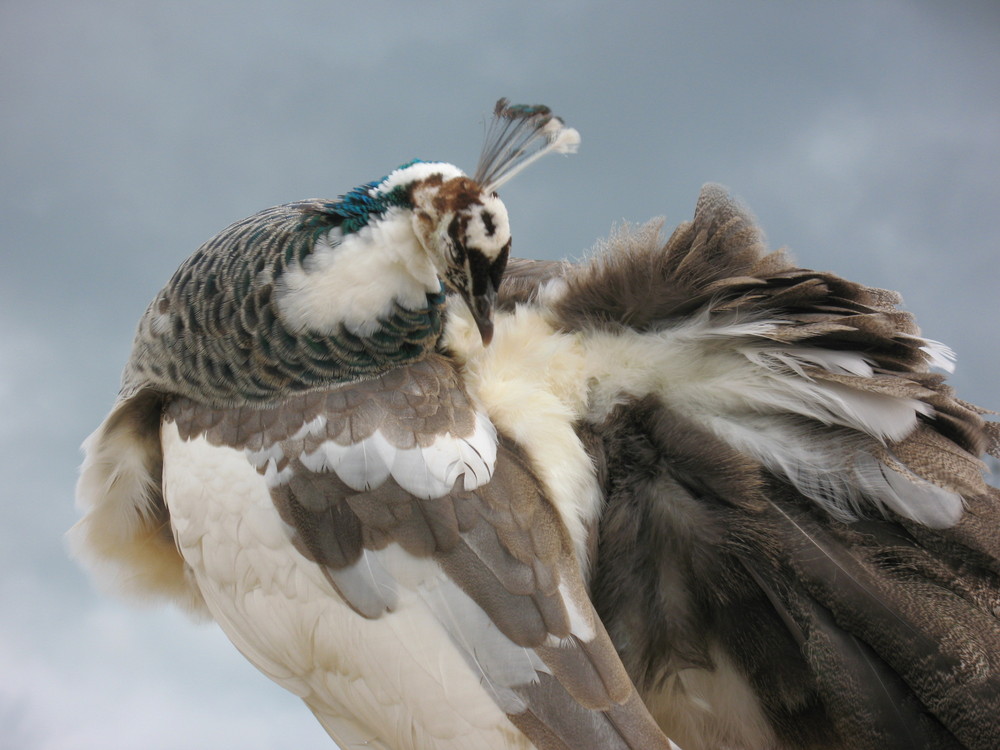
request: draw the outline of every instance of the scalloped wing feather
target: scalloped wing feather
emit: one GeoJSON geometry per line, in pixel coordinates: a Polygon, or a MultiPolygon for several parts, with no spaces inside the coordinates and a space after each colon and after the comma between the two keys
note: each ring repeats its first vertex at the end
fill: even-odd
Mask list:
{"type": "Polygon", "coordinates": [[[178,544],[214,616],[245,655],[273,679],[305,700],[335,737],[366,735],[392,748],[533,747],[669,748],[641,702],[591,605],[567,531],[521,452],[496,436],[491,424],[468,402],[458,370],[442,357],[433,356],[380,378],[326,392],[291,397],[266,408],[217,409],[179,398],[167,405],[162,432],[165,449],[164,487],[178,544]],[[413,480],[423,472],[433,480],[413,480]]]}

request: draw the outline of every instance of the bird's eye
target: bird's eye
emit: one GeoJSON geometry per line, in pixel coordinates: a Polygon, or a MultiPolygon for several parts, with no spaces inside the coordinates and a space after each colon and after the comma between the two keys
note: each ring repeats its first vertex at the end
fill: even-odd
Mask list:
{"type": "Polygon", "coordinates": [[[466,243],[468,232],[469,216],[461,214],[456,214],[453,218],[449,225],[447,234],[448,238],[448,251],[451,261],[457,265],[464,264],[466,257],[466,243]]]}
{"type": "Polygon", "coordinates": [[[496,231],[496,226],[492,212],[486,210],[480,211],[480,218],[483,224],[485,233],[487,237],[492,237],[496,231]]]}

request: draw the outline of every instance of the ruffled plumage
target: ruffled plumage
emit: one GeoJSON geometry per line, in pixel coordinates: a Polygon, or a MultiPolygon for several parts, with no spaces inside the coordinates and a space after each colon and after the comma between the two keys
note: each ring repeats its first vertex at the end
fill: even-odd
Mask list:
{"type": "Polygon", "coordinates": [[[512,262],[508,304],[533,309],[589,353],[589,394],[576,428],[593,456],[604,494],[590,579],[594,603],[646,702],[667,733],[686,748],[990,748],[1000,734],[1000,493],[983,481],[981,455],[997,451],[997,425],[984,419],[986,412],[957,399],[935,368],[949,367],[945,348],[922,338],[912,316],[898,308],[898,295],[795,266],[783,251],[769,252],[750,215],[720,188],[709,185],[700,196],[693,221],[681,224],[664,244],[657,224],[619,231],[581,265],[512,262]]]}

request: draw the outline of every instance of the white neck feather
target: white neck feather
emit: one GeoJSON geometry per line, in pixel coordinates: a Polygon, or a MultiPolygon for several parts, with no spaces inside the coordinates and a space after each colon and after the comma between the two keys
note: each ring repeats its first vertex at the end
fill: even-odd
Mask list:
{"type": "Polygon", "coordinates": [[[345,237],[336,228],[324,235],[304,263],[290,267],[277,282],[276,297],[278,310],[287,328],[295,332],[307,330],[320,335],[331,335],[338,331],[341,324],[354,334],[368,336],[378,328],[378,320],[390,313],[395,303],[409,309],[418,309],[426,305],[426,294],[439,291],[440,283],[433,265],[414,234],[409,212],[393,208],[384,217],[345,237]]]}

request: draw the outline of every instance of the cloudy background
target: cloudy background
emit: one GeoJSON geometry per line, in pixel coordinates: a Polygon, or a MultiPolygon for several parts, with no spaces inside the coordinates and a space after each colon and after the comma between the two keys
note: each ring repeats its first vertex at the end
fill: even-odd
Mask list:
{"type": "Polygon", "coordinates": [[[801,263],[900,291],[929,336],[948,342],[960,357],[953,382],[966,399],[1000,409],[998,319],[1000,288],[1000,6],[993,0],[786,2],[439,2],[239,1],[198,3],[1,0],[0,16],[0,472],[0,750],[329,747],[329,743],[303,707],[255,672],[212,626],[197,626],[165,607],[137,611],[99,594],[67,558],[62,534],[77,518],[72,499],[79,445],[110,407],[138,315],[181,260],[226,224],[269,205],[307,197],[333,197],[416,156],[474,167],[486,114],[497,97],[549,104],[583,135],[578,156],[546,160],[504,188],[519,255],[551,257],[580,256],[615,223],[665,215],[670,226],[689,217],[702,182],[724,182],[753,208],[774,245],[789,245],[801,263]]]}

